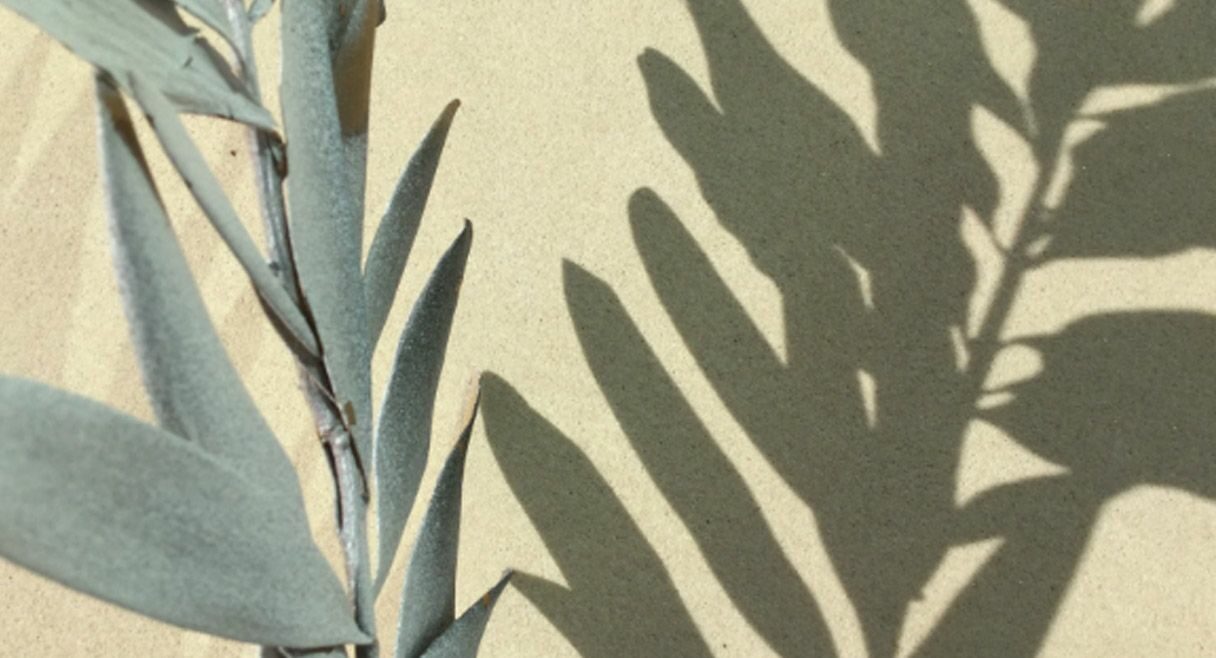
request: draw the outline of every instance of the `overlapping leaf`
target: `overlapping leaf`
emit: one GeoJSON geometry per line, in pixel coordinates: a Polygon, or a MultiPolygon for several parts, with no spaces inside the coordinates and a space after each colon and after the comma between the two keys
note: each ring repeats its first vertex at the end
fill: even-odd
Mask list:
{"type": "Polygon", "coordinates": [[[397,658],[416,658],[452,624],[455,613],[455,581],[461,510],[463,472],[469,440],[477,411],[479,392],[475,387],[465,405],[460,435],[443,467],[411,556],[401,600],[396,651],[397,658]]]}
{"type": "Polygon", "coordinates": [[[421,658],[472,658],[477,655],[479,644],[493,608],[512,576],[511,572],[507,572],[500,580],[454,622],[421,654],[421,658]]]}
{"type": "Polygon", "coordinates": [[[303,509],[294,468],[254,405],[220,343],[154,187],[122,98],[109,82],[99,78],[97,88],[104,183],[117,272],[143,378],[159,423],[169,431],[190,439],[253,482],[264,482],[284,498],[284,504],[303,509]]]}
{"type": "Polygon", "coordinates": [[[291,136],[286,147],[291,169],[287,179],[292,247],[303,294],[315,324],[331,387],[365,468],[371,453],[370,361],[361,264],[362,247],[359,228],[362,220],[352,190],[348,189],[344,145],[329,49],[329,25],[337,8],[330,3],[290,2],[282,5],[282,95],[283,119],[291,136]]]}
{"type": "Polygon", "coordinates": [[[231,118],[272,130],[275,123],[269,113],[251,98],[245,88],[232,74],[220,55],[181,20],[171,4],[144,0],[0,0],[4,4],[37,25],[76,54],[121,80],[133,73],[159,88],[182,110],[231,118]]]}
{"type": "Polygon", "coordinates": [[[281,283],[276,279],[253,242],[224,191],[183,126],[174,109],[160,91],[133,75],[127,85],[146,114],[166,153],[212,224],[233,253],[253,283],[254,287],[296,343],[313,356],[318,355],[318,348],[310,326],[281,283]]]}
{"type": "Polygon", "coordinates": [[[0,554],[16,563],[72,587],[165,622],[235,640],[281,646],[321,646],[368,641],[353,623],[341,585],[312,541],[302,510],[283,505],[283,500],[241,472],[190,443],[91,401],[24,380],[0,378],[0,503],[0,554]]]}
{"type": "Polygon", "coordinates": [[[412,310],[399,342],[392,372],[381,407],[375,439],[375,466],[378,502],[377,513],[379,532],[379,565],[376,578],[377,587],[383,584],[401,538],[406,521],[415,501],[429,450],[434,400],[454,313],[472,238],[472,226],[466,221],[464,229],[440,260],[412,310]]]}

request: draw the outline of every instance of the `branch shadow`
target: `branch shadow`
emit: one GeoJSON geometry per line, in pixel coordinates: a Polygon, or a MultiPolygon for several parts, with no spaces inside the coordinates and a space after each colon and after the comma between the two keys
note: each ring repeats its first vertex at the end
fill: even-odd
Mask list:
{"type": "MultiPolygon", "coordinates": [[[[828,2],[841,43],[870,71],[878,107],[878,153],[871,149],[846,113],[780,57],[738,0],[687,1],[708,60],[712,90],[704,92],[676,62],[653,50],[638,58],[655,119],[696,175],[704,200],[782,293],[787,355],[777,356],[676,214],[651,189],[638,190],[627,208],[631,229],[655,292],[711,386],[771,465],[815,513],[825,546],[859,616],[869,656],[1033,656],[1039,651],[1105,501],[1135,486],[1154,483],[1216,498],[1216,408],[1206,397],[1216,386],[1216,317],[1197,313],[1119,313],[1085,317],[1056,334],[1019,341],[1043,355],[1043,372],[1007,389],[1007,403],[979,410],[984,387],[1019,276],[1061,258],[1145,258],[1216,246],[1216,187],[1203,179],[1216,163],[1216,92],[1194,90],[1158,103],[1099,116],[1106,128],[1074,151],[1078,172],[1063,203],[1047,208],[1047,186],[1085,98],[1098,87],[1117,84],[1196,82],[1216,74],[1216,9],[1197,0],[1180,0],[1163,15],[1144,19],[1138,2],[1120,0],[1100,8],[1045,0],[1007,0],[1006,5],[1027,23],[1039,49],[1027,99],[1020,99],[993,69],[983,49],[976,17],[965,1],[828,2]],[[1020,235],[1004,258],[1008,291],[970,337],[966,332],[978,265],[959,234],[964,207],[990,227],[1002,189],[971,135],[972,112],[986,108],[1030,145],[1042,171],[1020,235]],[[956,476],[965,429],[977,418],[996,424],[1027,448],[1068,469],[1066,474],[995,487],[960,508],[955,502],[956,476]],[[899,646],[905,616],[951,547],[993,537],[1005,540],[918,647],[899,646]]],[[[743,617],[778,655],[834,655],[837,651],[822,612],[759,513],[759,503],[677,388],[608,284],[568,262],[563,270],[568,307],[589,366],[626,437],[743,617]]],[[[526,579],[523,591],[585,656],[705,655],[707,649],[648,543],[591,465],[503,381],[495,380],[485,395],[489,440],[510,484],[555,556],[571,588],[526,579]],[[660,650],[637,632],[640,619],[685,639],[660,650]]]]}

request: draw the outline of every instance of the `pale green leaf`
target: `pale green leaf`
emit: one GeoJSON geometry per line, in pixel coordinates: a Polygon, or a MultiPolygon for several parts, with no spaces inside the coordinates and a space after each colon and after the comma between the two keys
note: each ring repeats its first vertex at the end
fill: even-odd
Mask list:
{"type": "Polygon", "coordinates": [[[103,181],[116,267],[123,300],[145,385],[158,420],[165,429],[199,443],[201,447],[254,482],[267,482],[294,505],[302,506],[298,481],[291,463],[252,402],[216,334],[151,179],[126,108],[118,91],[106,80],[97,79],[97,98],[103,181]]]}
{"type": "Polygon", "coordinates": [[[282,106],[287,135],[289,221],[291,241],[303,295],[312,314],[335,401],[351,431],[359,458],[364,465],[371,454],[370,362],[361,263],[362,246],[357,227],[361,223],[351,191],[346,186],[344,148],[333,83],[328,32],[336,2],[289,2],[282,4],[282,106]]]}
{"type": "Polygon", "coordinates": [[[256,290],[296,342],[314,357],[319,355],[318,347],[309,325],[281,283],[276,279],[249,235],[224,191],[179,119],[176,111],[162,94],[153,86],[145,83],[142,78],[132,75],[127,85],[147,116],[166,153],[212,224],[233,253],[253,283],[256,290]]]}
{"type": "Polygon", "coordinates": [[[508,583],[512,573],[508,572],[473,605],[467,610],[432,643],[422,655],[422,658],[473,658],[477,654],[479,645],[494,606],[508,583]]]}
{"type": "Polygon", "coordinates": [[[391,309],[405,265],[419,227],[453,117],[460,104],[459,100],[453,100],[446,107],[427,133],[398,180],[392,196],[374,236],[364,268],[364,284],[367,297],[369,332],[369,344],[375,349],[387,317],[391,309]]]}
{"type": "Polygon", "coordinates": [[[95,402],[33,382],[0,377],[0,550],[4,558],[68,586],[164,622],[234,640],[282,646],[322,646],[369,641],[353,622],[341,585],[312,540],[304,513],[194,445],[95,402]]]}
{"type": "Polygon", "coordinates": [[[469,440],[477,410],[478,392],[475,387],[465,408],[461,434],[443,467],[412,553],[405,579],[399,616],[396,651],[397,658],[416,658],[452,623],[455,612],[455,578],[461,509],[463,472],[469,440]]]}
{"type": "Polygon", "coordinates": [[[227,40],[229,44],[235,44],[227,14],[221,0],[174,0],[176,4],[200,20],[227,40]]]}
{"type": "Polygon", "coordinates": [[[252,0],[248,12],[250,22],[255,22],[261,19],[271,10],[274,0],[252,0]]]}
{"type": "Polygon", "coordinates": [[[272,130],[275,124],[269,113],[251,98],[243,84],[234,77],[222,58],[197,32],[186,25],[171,4],[136,0],[0,0],[2,4],[28,19],[79,56],[122,80],[127,74],[136,73],[160,89],[183,111],[222,116],[272,130]]]}
{"type": "Polygon", "coordinates": [[[343,187],[349,196],[352,215],[348,218],[359,245],[363,243],[364,217],[371,77],[379,6],[376,0],[345,0],[341,5],[342,9],[334,13],[335,38],[331,41],[333,45],[332,56],[333,76],[343,148],[345,183],[343,187]]]}
{"type": "Polygon", "coordinates": [[[434,400],[454,313],[472,238],[472,225],[466,222],[461,234],[443,255],[414,306],[398,344],[392,371],[381,406],[376,432],[374,455],[377,490],[377,516],[379,531],[379,564],[376,574],[377,589],[383,584],[398,547],[405,524],[415,500],[429,450],[434,400]]]}

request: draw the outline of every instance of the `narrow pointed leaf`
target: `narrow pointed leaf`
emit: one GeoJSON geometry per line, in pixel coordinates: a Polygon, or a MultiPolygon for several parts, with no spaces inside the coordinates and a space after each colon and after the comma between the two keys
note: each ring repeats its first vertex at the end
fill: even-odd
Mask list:
{"type": "Polygon", "coordinates": [[[289,228],[299,279],[315,325],[330,382],[363,466],[371,455],[371,390],[370,351],[367,346],[367,320],[360,262],[362,247],[356,225],[356,210],[345,182],[342,133],[338,120],[338,102],[334,93],[328,30],[338,7],[330,2],[285,2],[282,7],[282,92],[283,122],[287,127],[287,160],[292,166],[288,176],[289,228]]]}
{"type": "Polygon", "coordinates": [[[354,234],[359,245],[363,245],[364,204],[366,177],[371,78],[376,30],[379,14],[378,0],[347,0],[344,4],[345,10],[336,12],[338,34],[332,55],[334,81],[343,149],[345,182],[344,187],[349,195],[353,213],[350,218],[353,223],[349,228],[354,234]]]}
{"type": "Polygon", "coordinates": [[[103,179],[115,262],[124,303],[144,382],[160,425],[173,433],[191,440],[254,482],[266,482],[293,504],[303,506],[294,468],[251,400],[218,339],[153,184],[122,98],[108,81],[99,79],[97,85],[103,179]]]}
{"type": "Polygon", "coordinates": [[[444,465],[413,550],[406,575],[400,610],[396,651],[397,658],[416,658],[452,623],[455,613],[455,577],[460,521],[463,472],[468,444],[476,414],[479,395],[475,387],[466,406],[461,434],[444,465]]]}
{"type": "Polygon", "coordinates": [[[337,2],[291,2],[282,4],[282,109],[288,134],[287,155],[291,173],[287,178],[291,243],[304,298],[311,311],[333,393],[353,436],[356,450],[364,467],[371,453],[370,365],[364,292],[360,265],[362,246],[357,227],[361,221],[350,189],[346,189],[347,174],[329,50],[329,28],[337,2]]]}
{"type": "Polygon", "coordinates": [[[399,180],[374,236],[364,268],[364,284],[367,296],[370,345],[375,348],[390,310],[425,208],[452,120],[460,104],[459,100],[453,100],[445,108],[416,150],[399,180]]]}
{"type": "Polygon", "coordinates": [[[274,121],[268,112],[252,99],[244,85],[235,78],[219,53],[184,22],[171,4],[130,0],[0,0],[0,4],[8,7],[37,25],[77,55],[122,80],[130,73],[136,73],[160,89],[183,111],[223,116],[268,129],[274,129],[274,121]]]}
{"type": "Polygon", "coordinates": [[[220,184],[196,147],[168,100],[153,86],[148,84],[141,78],[133,76],[127,85],[146,114],[166,153],[212,224],[238,260],[259,294],[297,343],[313,356],[319,356],[318,347],[309,325],[281,283],[276,279],[249,235],[220,184]]]}
{"type": "Polygon", "coordinates": [[[303,511],[283,506],[281,499],[192,444],[95,402],[33,382],[0,377],[0,525],[0,556],[68,586],[167,623],[236,640],[282,646],[322,646],[368,641],[352,620],[342,587],[312,540],[303,511]]]}
{"type": "Polygon", "coordinates": [[[476,654],[491,613],[496,603],[512,576],[512,572],[508,572],[473,605],[467,610],[432,643],[422,655],[422,658],[474,658],[476,654]]]}
{"type": "Polygon", "coordinates": [[[376,574],[377,590],[382,586],[397,550],[405,524],[415,500],[429,450],[434,400],[454,313],[472,238],[471,224],[466,221],[463,231],[442,257],[412,310],[399,342],[392,372],[381,407],[375,442],[375,471],[378,490],[379,564],[376,574]]]}

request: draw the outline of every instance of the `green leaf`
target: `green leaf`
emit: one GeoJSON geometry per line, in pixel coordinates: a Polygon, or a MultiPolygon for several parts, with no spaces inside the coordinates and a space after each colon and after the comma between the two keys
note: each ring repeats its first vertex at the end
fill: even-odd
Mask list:
{"type": "Polygon", "coordinates": [[[179,119],[176,111],[159,91],[133,74],[127,85],[146,114],[164,150],[212,224],[233,253],[253,283],[255,289],[298,344],[314,357],[319,355],[318,348],[310,327],[282,284],[276,279],[249,235],[227,196],[179,119]]]}
{"type": "Polygon", "coordinates": [[[129,0],[0,0],[3,4],[37,25],[77,55],[121,80],[131,73],[136,73],[160,89],[183,111],[227,117],[270,130],[274,129],[274,118],[249,95],[246,88],[232,74],[222,57],[187,25],[170,4],[129,0]]]}
{"type": "Polygon", "coordinates": [[[362,246],[358,227],[362,224],[351,191],[345,188],[348,179],[329,50],[329,25],[337,3],[291,2],[282,4],[282,109],[287,132],[288,186],[290,237],[303,296],[312,314],[335,401],[352,435],[362,465],[371,455],[370,355],[361,267],[362,246]]]}
{"type": "Polygon", "coordinates": [[[465,406],[461,433],[442,469],[410,559],[402,595],[397,636],[396,657],[401,658],[416,658],[452,623],[455,612],[455,578],[460,521],[463,472],[469,440],[477,411],[479,389],[476,381],[465,406]]]}
{"type": "Polygon", "coordinates": [[[477,653],[479,644],[494,606],[511,578],[512,573],[508,571],[495,586],[488,591],[437,638],[422,655],[422,658],[473,658],[477,653]]]}
{"type": "Polygon", "coordinates": [[[150,176],[122,97],[109,81],[98,78],[97,90],[103,181],[117,273],[136,352],[154,412],[164,429],[193,441],[254,483],[266,481],[295,506],[302,506],[298,481],[291,463],[246,392],[214,330],[150,176]]]}
{"type": "Polygon", "coordinates": [[[249,19],[251,23],[259,20],[265,16],[271,10],[274,0],[252,0],[248,12],[249,19]]]}
{"type": "Polygon", "coordinates": [[[322,646],[369,641],[354,623],[341,585],[310,537],[304,513],[194,445],[92,401],[33,382],[0,377],[0,528],[0,554],[11,561],[70,587],[170,624],[240,641],[283,646],[322,646]]]}
{"type": "Polygon", "coordinates": [[[379,561],[376,578],[377,590],[382,586],[391,565],[407,519],[416,497],[429,450],[434,400],[459,291],[472,240],[472,226],[467,220],[462,232],[441,258],[412,310],[399,342],[392,372],[381,406],[374,446],[375,473],[378,491],[379,561]]]}
{"type": "Polygon", "coordinates": [[[341,3],[332,3],[340,9],[331,13],[331,38],[333,77],[341,133],[344,182],[343,188],[349,196],[352,213],[348,220],[352,222],[350,227],[359,245],[363,245],[363,237],[371,77],[377,20],[380,12],[377,0],[346,0],[341,3]]]}
{"type": "Polygon", "coordinates": [[[228,19],[222,0],[174,0],[176,4],[200,20],[209,27],[221,35],[230,44],[236,44],[231,31],[231,24],[228,19]]]}
{"type": "Polygon", "coordinates": [[[393,195],[376,231],[364,268],[364,284],[367,296],[370,345],[375,348],[390,310],[425,208],[444,146],[454,115],[460,104],[459,100],[452,100],[434,123],[413,155],[397,183],[393,195]]]}

